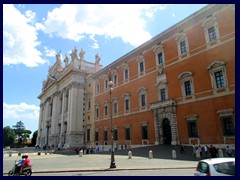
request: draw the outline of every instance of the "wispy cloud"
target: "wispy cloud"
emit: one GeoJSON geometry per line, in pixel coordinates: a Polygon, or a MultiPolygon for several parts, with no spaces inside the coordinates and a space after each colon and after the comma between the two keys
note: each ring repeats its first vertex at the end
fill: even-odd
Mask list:
{"type": "Polygon", "coordinates": [[[39,107],[34,105],[30,105],[23,102],[24,103],[16,104],[8,104],[4,102],[3,105],[3,119],[12,119],[10,120],[16,119],[25,120],[29,119],[30,120],[38,120],[39,116],[39,107]]]}
{"type": "Polygon", "coordinates": [[[37,50],[37,46],[41,43],[38,40],[38,35],[35,27],[31,25],[34,19],[36,14],[28,9],[23,16],[13,5],[8,4],[4,4],[3,7],[3,65],[19,64],[23,64],[28,67],[32,67],[37,66],[46,62],[45,60],[41,58],[41,52],[37,50]]]}
{"type": "Polygon", "coordinates": [[[47,57],[55,57],[57,53],[55,50],[45,46],[44,48],[44,52],[47,57]]]}
{"type": "MultiPolygon", "coordinates": [[[[43,31],[51,36],[57,36],[66,39],[77,41],[77,42],[87,35],[92,35],[93,38],[96,35],[107,36],[105,37],[114,38],[119,37],[126,43],[128,43],[134,46],[137,46],[141,44],[151,38],[151,34],[145,30],[146,18],[151,18],[156,11],[164,9],[164,6],[160,5],[138,4],[131,5],[133,4],[107,4],[103,5],[83,4],[79,5],[67,4],[54,9],[48,13],[46,20],[41,23],[37,23],[36,26],[43,31]]],[[[93,42],[93,47],[98,48],[98,45],[96,41],[93,42]]]]}

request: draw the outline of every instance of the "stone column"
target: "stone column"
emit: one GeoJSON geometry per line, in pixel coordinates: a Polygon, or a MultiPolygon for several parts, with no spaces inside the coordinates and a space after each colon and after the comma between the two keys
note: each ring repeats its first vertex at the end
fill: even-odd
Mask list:
{"type": "Polygon", "coordinates": [[[47,132],[48,134],[47,130],[48,132],[47,128],[47,124],[49,116],[49,98],[47,98],[45,102],[44,114],[43,129],[44,144],[43,145],[47,143],[47,132]]]}
{"type": "Polygon", "coordinates": [[[36,141],[36,145],[40,145],[41,143],[41,139],[40,141],[41,137],[41,126],[43,122],[43,103],[41,103],[40,106],[39,123],[38,126],[38,135],[36,141]]]}
{"type": "Polygon", "coordinates": [[[53,96],[52,111],[51,126],[51,144],[57,145],[56,142],[57,144],[58,128],[58,102],[57,104],[58,98],[58,92],[56,92],[56,94],[55,92],[53,96]]]}
{"type": "Polygon", "coordinates": [[[170,120],[171,124],[172,140],[171,144],[174,145],[175,145],[179,144],[178,131],[177,123],[176,114],[176,110],[174,106],[172,106],[172,110],[170,120]]]}
{"type": "Polygon", "coordinates": [[[157,109],[155,109],[154,112],[154,121],[155,135],[155,145],[159,145],[160,143],[160,137],[159,126],[160,126],[159,122],[159,118],[157,113],[157,109]]]}
{"type": "Polygon", "coordinates": [[[64,88],[62,95],[62,107],[61,122],[61,127],[60,138],[59,145],[62,146],[64,141],[64,133],[65,135],[64,128],[64,121],[65,107],[65,95],[66,91],[64,88]]]}

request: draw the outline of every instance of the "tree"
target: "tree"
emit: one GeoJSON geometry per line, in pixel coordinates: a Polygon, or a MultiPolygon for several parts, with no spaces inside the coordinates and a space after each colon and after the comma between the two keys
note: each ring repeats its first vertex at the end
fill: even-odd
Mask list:
{"type": "Polygon", "coordinates": [[[14,140],[16,135],[13,129],[10,128],[12,127],[7,126],[3,128],[3,142],[4,146],[11,146],[9,145],[13,144],[14,140]]]}
{"type": "Polygon", "coordinates": [[[25,127],[23,122],[20,121],[15,124],[17,125],[13,125],[13,128],[19,130],[25,130],[25,127]]]}
{"type": "Polygon", "coordinates": [[[38,134],[38,130],[37,130],[33,133],[32,142],[32,146],[35,146],[36,144],[36,142],[38,134]]]}
{"type": "Polygon", "coordinates": [[[32,132],[29,130],[25,130],[25,127],[23,122],[20,121],[15,124],[17,125],[13,125],[14,130],[16,135],[17,135],[18,141],[18,145],[20,145],[22,143],[26,142],[27,138],[29,138],[29,137],[32,132]]]}

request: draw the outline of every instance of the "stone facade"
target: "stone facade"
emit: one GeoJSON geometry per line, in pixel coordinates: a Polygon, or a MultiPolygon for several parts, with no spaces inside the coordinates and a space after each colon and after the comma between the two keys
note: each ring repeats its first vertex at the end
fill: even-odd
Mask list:
{"type": "Polygon", "coordinates": [[[53,66],[49,68],[49,72],[47,80],[43,82],[42,93],[37,97],[41,100],[40,111],[37,144],[42,146],[47,145],[57,147],[66,147],[64,148],[84,146],[84,137],[85,133],[84,124],[85,93],[85,80],[87,76],[91,74],[96,72],[101,69],[101,65],[93,63],[88,62],[84,60],[84,54],[83,49],[80,53],[80,58],[78,58],[77,53],[76,47],[72,52],[71,57],[71,61],[69,64],[69,59],[67,55],[64,61],[66,66],[63,69],[61,62],[61,57],[59,53],[56,56],[56,62],[53,66]]]}
{"type": "Polygon", "coordinates": [[[87,62],[83,60],[84,52],[82,51],[79,60],[76,55],[76,50],[71,54],[72,61],[64,68],[58,65],[58,60],[49,71],[49,77],[43,84],[43,90],[39,97],[41,104],[38,144],[51,144],[69,147],[84,145],[90,146],[96,145],[103,151],[110,150],[113,136],[115,149],[120,149],[158,144],[170,144],[175,145],[181,143],[190,145],[195,144],[235,144],[235,5],[208,5],[120,58],[100,70],[99,55],[95,57],[96,61],[92,69],[83,64],[87,62]],[[109,81],[113,81],[113,88],[110,94],[109,81]]]}

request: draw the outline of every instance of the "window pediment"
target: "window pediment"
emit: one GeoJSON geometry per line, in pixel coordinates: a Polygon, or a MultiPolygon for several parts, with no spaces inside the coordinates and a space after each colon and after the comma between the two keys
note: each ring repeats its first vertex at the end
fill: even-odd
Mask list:
{"type": "Polygon", "coordinates": [[[192,77],[192,72],[185,72],[181,73],[178,77],[178,79],[182,79],[190,77],[192,77]]]}
{"type": "Polygon", "coordinates": [[[128,93],[124,93],[122,97],[125,98],[126,98],[130,97],[130,94],[128,93]]]}
{"type": "Polygon", "coordinates": [[[219,67],[224,66],[226,63],[222,61],[215,61],[208,66],[208,70],[209,70],[219,67]]]}
{"type": "Polygon", "coordinates": [[[146,92],[146,88],[144,87],[142,87],[138,89],[137,92],[138,93],[142,93],[146,92]]]}

